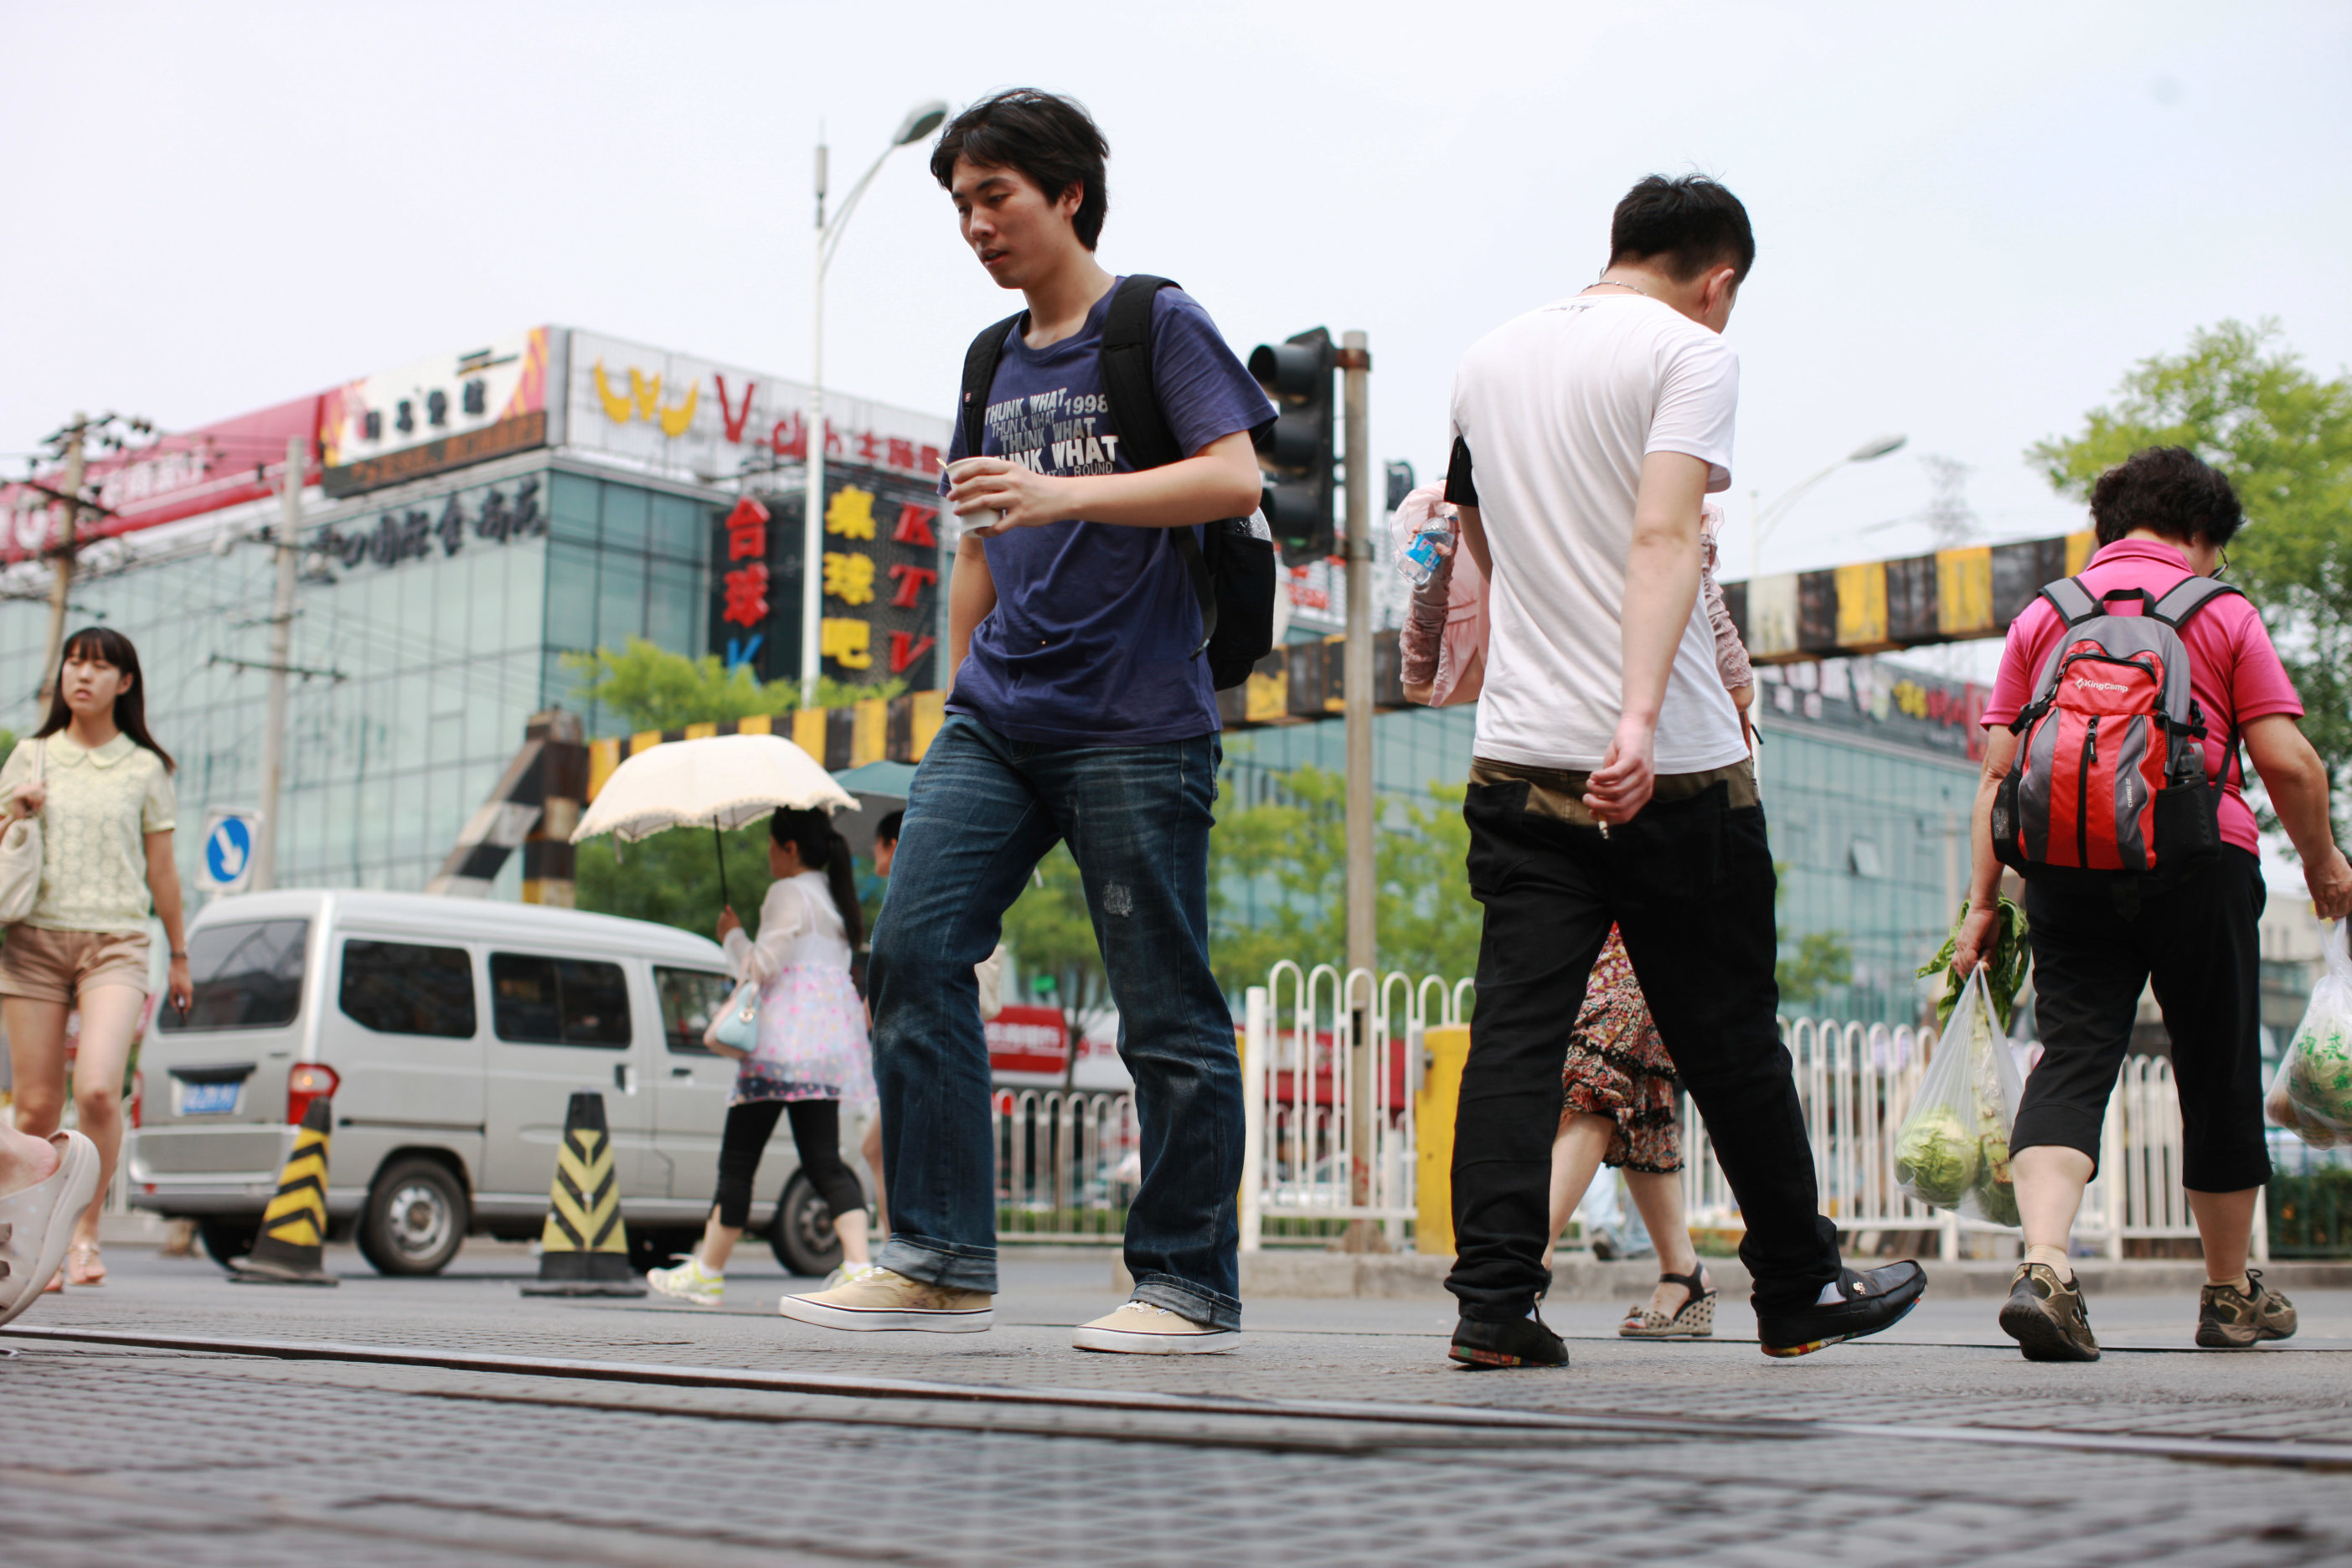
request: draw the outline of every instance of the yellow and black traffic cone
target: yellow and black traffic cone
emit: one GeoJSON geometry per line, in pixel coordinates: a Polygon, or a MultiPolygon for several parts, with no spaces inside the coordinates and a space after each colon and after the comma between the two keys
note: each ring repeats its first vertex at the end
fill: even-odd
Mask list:
{"type": "Polygon", "coordinates": [[[550,1208],[543,1232],[539,1281],[520,1288],[525,1296],[643,1296],[647,1292],[631,1268],[604,1108],[599,1092],[583,1091],[572,1094],[551,1185],[550,1208]]]}
{"type": "Polygon", "coordinates": [[[242,1282],[337,1286],[339,1279],[322,1268],[322,1250],[328,1226],[326,1200],[331,1117],[331,1099],[321,1098],[311,1100],[299,1127],[276,1194],[265,1210],[253,1252],[232,1264],[234,1279],[242,1282]]]}

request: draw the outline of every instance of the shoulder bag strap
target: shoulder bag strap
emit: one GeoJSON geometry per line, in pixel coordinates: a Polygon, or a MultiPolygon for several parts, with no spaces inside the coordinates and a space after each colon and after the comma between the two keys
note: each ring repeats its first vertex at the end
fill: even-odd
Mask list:
{"type": "Polygon", "coordinates": [[[2064,626],[2070,628],[2101,613],[2102,603],[2092,595],[2079,578],[2068,577],[2051,583],[2040,590],[2040,596],[2050,603],[2064,626]]]}
{"type": "MultiPolygon", "coordinates": [[[[974,339],[968,351],[963,372],[960,414],[966,456],[981,456],[987,401],[1008,335],[1025,319],[1026,311],[1014,314],[987,328],[974,339]]],[[[813,433],[812,439],[822,439],[821,434],[813,433]]]]}
{"type": "Polygon", "coordinates": [[[2243,595],[2237,586],[2208,577],[2192,575],[2186,578],[2155,600],[2148,613],[2178,632],[2200,611],[2221,597],[2243,595]]]}
{"type": "MultiPolygon", "coordinates": [[[[1139,470],[1180,461],[1183,457],[1159,401],[1152,374],[1150,328],[1155,300],[1161,288],[1178,287],[1172,280],[1150,275],[1129,275],[1116,287],[1107,315],[1100,353],[1105,394],[1133,467],[1139,470]]],[[[1216,628],[1219,616],[1212,576],[1191,526],[1168,530],[1193,584],[1202,619],[1202,635],[1195,657],[1206,647],[1216,628]]]]}

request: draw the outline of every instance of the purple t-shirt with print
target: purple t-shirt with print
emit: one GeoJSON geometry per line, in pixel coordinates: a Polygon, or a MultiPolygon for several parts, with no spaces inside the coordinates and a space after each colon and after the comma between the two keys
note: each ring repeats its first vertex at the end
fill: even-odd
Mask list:
{"type": "MultiPolygon", "coordinates": [[[[946,706],[1012,739],[1058,745],[1135,745],[1193,738],[1220,729],[1207,660],[1192,657],[1202,631],[1198,599],[1171,530],[1075,521],[1013,530],[983,542],[997,605],[975,629],[946,706]]],[[[1011,328],[988,399],[980,456],[1008,457],[1046,475],[1093,475],[1133,471],[1104,393],[1099,348],[1111,293],[1104,295],[1077,333],[1041,350],[1023,342],[1021,322],[1011,328]]],[[[1223,437],[1269,424],[1273,407],[1197,301],[1171,286],[1155,295],[1150,334],[1153,380],[1165,421],[1182,452],[1192,456],[1223,437]]],[[[967,456],[960,420],[949,457],[967,456]]]]}

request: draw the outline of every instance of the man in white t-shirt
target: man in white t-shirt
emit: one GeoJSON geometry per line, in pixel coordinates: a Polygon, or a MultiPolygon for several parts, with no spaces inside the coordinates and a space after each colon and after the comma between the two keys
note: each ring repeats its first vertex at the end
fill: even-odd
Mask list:
{"type": "Polygon", "coordinates": [[[1451,1355],[1468,1365],[1565,1365],[1566,1348],[1533,1311],[1544,1287],[1548,1182],[1568,1023],[1578,1016],[1591,968],[1613,922],[1621,931],[1669,1057],[1702,1113],[1748,1229],[1743,1242],[1765,1353],[1792,1356],[1888,1327],[1918,1300],[1925,1275],[1910,1262],[1864,1273],[1842,1268],[1834,1227],[1822,1215],[1801,1110],[1776,1021],[1774,875],[1752,763],[1699,599],[1701,498],[1729,487],[1738,363],[1720,337],[1755,251],[1745,207],[1713,180],[1651,176],[1634,186],[1613,214],[1610,264],[1591,289],[1507,322],[1471,348],[1456,374],[1447,498],[1462,510],[1464,541],[1489,578],[1491,626],[1466,809],[1471,888],[1486,909],[1472,1047],[1462,1086],[1452,1182],[1458,1259],[1447,1284],[1462,1308],[1451,1355]]]}

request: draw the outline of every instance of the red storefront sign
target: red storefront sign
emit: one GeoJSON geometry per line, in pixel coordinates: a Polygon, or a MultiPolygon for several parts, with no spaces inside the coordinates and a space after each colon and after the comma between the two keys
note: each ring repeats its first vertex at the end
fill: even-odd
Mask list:
{"type": "MultiPolygon", "coordinates": [[[[128,452],[92,454],[85,467],[89,496],[107,512],[85,512],[76,532],[79,542],[134,531],[272,495],[284,468],[287,440],[299,437],[308,450],[320,417],[320,396],[315,395],[166,437],[128,452]]],[[[62,502],[28,484],[0,485],[0,562],[38,557],[58,542],[64,513],[62,502]]],[[[63,474],[52,469],[38,476],[37,482],[56,489],[63,474]]],[[[314,452],[306,479],[318,473],[314,452]]]]}

